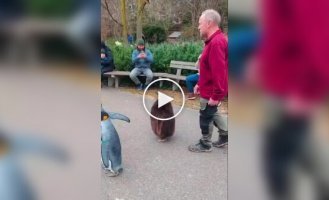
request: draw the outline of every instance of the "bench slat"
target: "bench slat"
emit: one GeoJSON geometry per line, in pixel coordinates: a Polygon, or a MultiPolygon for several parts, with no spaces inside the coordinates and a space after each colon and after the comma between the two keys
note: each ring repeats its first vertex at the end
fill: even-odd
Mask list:
{"type": "Polygon", "coordinates": [[[160,77],[164,76],[168,73],[153,73],[153,76],[160,77]]]}
{"type": "Polygon", "coordinates": [[[195,66],[195,63],[194,62],[190,62],[176,61],[172,60],[170,64],[173,64],[187,66],[195,66]]]}
{"type": "Polygon", "coordinates": [[[194,66],[188,66],[174,65],[170,65],[170,68],[183,69],[192,70],[193,71],[197,71],[196,67],[194,66]]]}
{"type": "Polygon", "coordinates": [[[171,61],[170,66],[170,68],[183,69],[198,71],[197,70],[195,66],[195,63],[191,62],[175,61],[171,61]]]}
{"type": "Polygon", "coordinates": [[[120,76],[121,74],[121,76],[128,75],[131,73],[127,71],[111,71],[113,72],[108,72],[103,74],[108,76],[112,75],[116,75],[120,76]]]}
{"type": "MultiPolygon", "coordinates": [[[[110,72],[104,73],[104,75],[109,76],[129,76],[130,72],[128,71],[114,71],[110,72]]],[[[157,73],[153,73],[153,76],[159,77],[160,76],[166,75],[168,73],[159,73],[155,72],[157,73]]]]}
{"type": "Polygon", "coordinates": [[[186,76],[179,76],[172,74],[167,74],[161,77],[166,78],[168,78],[176,80],[186,80],[186,76]]]}

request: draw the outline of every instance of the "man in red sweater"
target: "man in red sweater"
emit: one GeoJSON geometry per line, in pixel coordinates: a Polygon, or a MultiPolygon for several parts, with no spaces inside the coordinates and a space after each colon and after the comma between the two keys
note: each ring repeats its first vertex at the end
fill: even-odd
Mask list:
{"type": "Polygon", "coordinates": [[[194,89],[194,93],[200,94],[200,125],[202,136],[198,143],[188,147],[189,150],[193,152],[210,152],[212,148],[211,138],[212,134],[209,129],[212,125],[213,121],[219,130],[220,135],[218,141],[214,143],[214,146],[220,147],[228,143],[227,128],[227,116],[226,118],[222,115],[218,113],[218,106],[228,93],[228,41],[226,36],[222,32],[219,27],[219,25],[221,18],[217,11],[210,9],[203,12],[199,19],[199,24],[198,28],[200,32],[200,36],[204,40],[205,46],[200,61],[200,75],[198,83],[194,89]]]}

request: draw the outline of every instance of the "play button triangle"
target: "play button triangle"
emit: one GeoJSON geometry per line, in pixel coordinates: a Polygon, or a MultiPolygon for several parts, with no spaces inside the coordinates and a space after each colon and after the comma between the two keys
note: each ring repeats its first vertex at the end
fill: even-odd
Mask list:
{"type": "Polygon", "coordinates": [[[158,108],[159,108],[168,103],[172,101],[173,100],[174,100],[173,98],[163,93],[158,91],[158,108]]]}

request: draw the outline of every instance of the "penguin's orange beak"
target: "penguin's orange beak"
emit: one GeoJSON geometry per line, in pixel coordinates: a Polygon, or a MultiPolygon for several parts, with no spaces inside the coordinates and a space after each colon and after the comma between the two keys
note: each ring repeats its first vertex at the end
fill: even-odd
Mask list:
{"type": "Polygon", "coordinates": [[[102,121],[109,119],[107,118],[109,117],[105,115],[104,117],[103,115],[102,121]]]}

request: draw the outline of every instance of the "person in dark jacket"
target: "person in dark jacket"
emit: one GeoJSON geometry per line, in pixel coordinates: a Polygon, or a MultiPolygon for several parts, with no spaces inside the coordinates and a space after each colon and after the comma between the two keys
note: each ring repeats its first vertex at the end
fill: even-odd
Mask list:
{"type": "Polygon", "coordinates": [[[104,42],[101,42],[101,75],[102,85],[107,85],[107,79],[104,75],[104,73],[113,71],[115,68],[113,56],[111,51],[109,47],[108,48],[104,42]]]}

